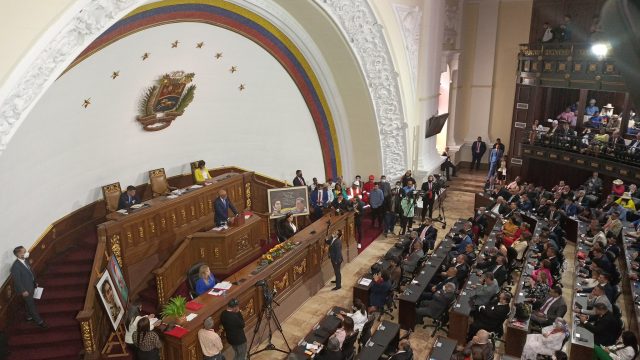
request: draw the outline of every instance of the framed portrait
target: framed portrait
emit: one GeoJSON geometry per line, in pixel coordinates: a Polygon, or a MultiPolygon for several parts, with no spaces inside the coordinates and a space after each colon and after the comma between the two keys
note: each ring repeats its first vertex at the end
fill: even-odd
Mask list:
{"type": "Polygon", "coordinates": [[[268,189],[268,201],[270,209],[270,218],[278,218],[283,216],[290,212],[295,216],[305,215],[309,215],[308,190],[307,186],[299,186],[297,187],[290,187],[275,189],[268,189]]]}
{"type": "Polygon", "coordinates": [[[126,284],[122,270],[115,256],[116,255],[112,255],[107,265],[107,268],[115,285],[117,292],[122,304],[126,306],[128,303],[128,288],[126,284]]]}
{"type": "Polygon", "coordinates": [[[96,285],[100,298],[115,331],[116,330],[124,315],[124,309],[115,289],[114,284],[111,278],[109,271],[104,271],[101,277],[96,285]]]}

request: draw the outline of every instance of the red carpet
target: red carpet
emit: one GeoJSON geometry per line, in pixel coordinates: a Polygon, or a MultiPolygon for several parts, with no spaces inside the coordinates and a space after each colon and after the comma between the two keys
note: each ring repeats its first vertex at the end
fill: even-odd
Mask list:
{"type": "Polygon", "coordinates": [[[362,224],[361,222],[362,230],[362,238],[361,243],[362,247],[358,250],[358,254],[365,250],[373,241],[379,237],[382,232],[382,226],[378,227],[373,227],[371,218],[369,214],[366,214],[362,219],[362,224]]]}
{"type": "Polygon", "coordinates": [[[41,329],[32,322],[25,322],[26,314],[22,306],[13,316],[10,322],[15,325],[8,327],[7,332],[11,354],[8,359],[23,360],[30,359],[78,359],[82,348],[82,342],[79,325],[75,318],[78,312],[82,309],[96,246],[97,242],[97,237],[93,234],[88,236],[76,247],[59,256],[50,263],[43,275],[38,278],[39,283],[44,289],[43,299],[36,302],[40,315],[49,325],[49,329],[41,329]]]}

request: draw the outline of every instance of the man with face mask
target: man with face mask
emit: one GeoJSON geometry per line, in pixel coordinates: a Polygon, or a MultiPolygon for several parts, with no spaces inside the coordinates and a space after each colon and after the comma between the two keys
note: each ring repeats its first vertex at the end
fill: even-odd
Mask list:
{"type": "Polygon", "coordinates": [[[12,251],[17,258],[12,265],[11,272],[16,293],[20,295],[25,302],[27,317],[27,321],[34,321],[40,328],[47,328],[47,324],[43,321],[37,311],[33,297],[34,291],[37,286],[34,273],[28,261],[29,254],[23,246],[18,246],[12,251]]]}
{"type": "Polygon", "coordinates": [[[381,175],[380,177],[379,186],[382,191],[383,191],[384,197],[386,200],[391,194],[391,187],[390,183],[386,180],[386,176],[385,175],[381,175]]]}
{"type": "Polygon", "coordinates": [[[433,209],[434,201],[436,196],[439,192],[440,188],[438,184],[434,182],[434,177],[429,174],[427,182],[422,183],[421,189],[424,193],[423,198],[423,204],[421,213],[421,217],[422,221],[424,221],[428,210],[429,218],[432,218],[433,209]]]}
{"type": "Polygon", "coordinates": [[[397,181],[394,188],[391,189],[389,198],[385,202],[384,229],[384,236],[387,237],[389,233],[394,234],[394,229],[398,216],[398,214],[402,212],[401,205],[401,182],[397,181]]]}

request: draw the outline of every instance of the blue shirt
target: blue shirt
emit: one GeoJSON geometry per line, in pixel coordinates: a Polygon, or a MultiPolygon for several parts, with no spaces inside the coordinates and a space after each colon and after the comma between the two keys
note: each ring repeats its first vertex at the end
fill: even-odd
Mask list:
{"type": "Polygon", "coordinates": [[[209,291],[211,289],[216,285],[216,281],[212,273],[209,278],[209,284],[206,284],[203,279],[200,278],[196,283],[195,289],[196,293],[198,296],[209,291]]]}
{"type": "Polygon", "coordinates": [[[496,162],[500,160],[502,156],[502,151],[499,149],[494,148],[491,150],[490,157],[490,162],[496,162]]]}
{"type": "Polygon", "coordinates": [[[464,253],[467,245],[472,244],[472,240],[470,236],[468,235],[466,235],[464,239],[457,245],[456,244],[455,251],[459,254],[460,254],[464,253]]]}
{"type": "Polygon", "coordinates": [[[591,116],[594,114],[594,113],[599,111],[599,109],[598,107],[594,105],[595,106],[588,105],[585,109],[585,114],[591,116]]]}
{"type": "Polygon", "coordinates": [[[372,190],[369,196],[369,201],[372,208],[376,208],[381,207],[384,201],[384,194],[382,190],[380,189],[375,189],[373,190],[372,190]]]}

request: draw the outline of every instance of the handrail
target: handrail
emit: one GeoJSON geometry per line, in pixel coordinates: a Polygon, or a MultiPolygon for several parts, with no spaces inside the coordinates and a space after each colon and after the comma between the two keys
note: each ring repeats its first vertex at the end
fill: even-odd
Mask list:
{"type": "MultiPolygon", "coordinates": [[[[186,252],[192,240],[192,236],[190,235],[182,242],[174,252],[162,265],[162,266],[153,271],[156,283],[156,287],[158,298],[158,303],[161,307],[184,281],[186,278],[185,271],[175,272],[168,271],[170,267],[175,266],[178,262],[182,263],[188,255],[186,252]],[[172,274],[180,274],[180,277],[174,279],[168,278],[172,274]],[[182,260],[181,262],[177,260],[182,260]]],[[[186,262],[193,265],[193,260],[186,262]]]]}
{"type": "Polygon", "coordinates": [[[95,286],[107,263],[106,254],[106,238],[100,235],[98,242],[91,270],[91,274],[87,290],[83,309],[76,315],[76,320],[80,323],[81,333],[85,354],[85,359],[97,357],[100,350],[100,346],[105,340],[108,334],[108,327],[106,314],[99,304],[95,286]]]}

